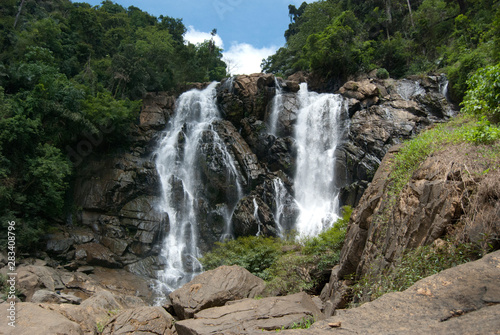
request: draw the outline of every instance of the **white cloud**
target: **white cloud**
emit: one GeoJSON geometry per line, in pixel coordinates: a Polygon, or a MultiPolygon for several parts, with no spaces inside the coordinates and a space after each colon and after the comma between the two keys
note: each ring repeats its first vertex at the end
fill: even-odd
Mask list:
{"type": "Polygon", "coordinates": [[[273,46],[271,47],[258,48],[246,43],[234,43],[229,49],[223,53],[223,59],[229,67],[228,71],[233,75],[238,74],[245,74],[260,73],[261,71],[260,65],[261,65],[263,59],[275,53],[278,48],[273,46]]]}
{"type": "MultiPolygon", "coordinates": [[[[212,39],[212,37],[211,33],[198,31],[192,26],[188,26],[188,29],[184,36],[184,39],[189,42],[196,45],[196,44],[204,42],[206,40],[208,40],[212,39]]],[[[213,36],[213,37],[215,43],[218,47],[223,48],[223,42],[219,35],[218,35],[213,36]]]]}
{"type": "MultiPolygon", "coordinates": [[[[241,74],[249,74],[262,72],[260,67],[262,60],[275,53],[278,48],[274,46],[270,47],[258,48],[246,43],[233,43],[229,49],[229,50],[223,52],[223,59],[228,66],[228,70],[232,75],[241,74]]],[[[188,26],[188,29],[184,36],[184,39],[189,42],[194,44],[201,43],[212,38],[212,36],[209,32],[198,31],[192,26],[188,26]]],[[[215,35],[213,38],[218,47],[223,48],[224,44],[219,35],[215,35]]]]}

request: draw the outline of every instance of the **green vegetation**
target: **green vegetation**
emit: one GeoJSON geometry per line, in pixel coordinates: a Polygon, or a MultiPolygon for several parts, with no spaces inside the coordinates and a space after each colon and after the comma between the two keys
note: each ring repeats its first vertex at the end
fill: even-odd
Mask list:
{"type": "Polygon", "coordinates": [[[1,0],[0,9],[0,219],[2,227],[9,221],[16,221],[18,246],[24,250],[36,249],[40,234],[48,228],[53,221],[62,222],[66,195],[73,172],[71,163],[79,164],[81,160],[71,158],[70,152],[115,149],[126,145],[129,127],[137,119],[142,97],[145,92],[175,90],[186,82],[220,80],[227,74],[221,51],[211,40],[199,45],[185,44],[183,36],[186,30],[181,20],[166,16],[154,17],[133,6],[125,8],[108,0],[103,1],[101,5],[93,7],[85,3],[73,3],[68,0],[40,1],[1,0]],[[97,144],[90,147],[78,147],[90,138],[97,144]]]}
{"type": "Polygon", "coordinates": [[[452,95],[458,102],[462,99],[467,88],[467,80],[477,69],[500,61],[500,5],[498,0],[462,0],[458,1],[444,0],[390,1],[376,0],[370,1],[326,0],[302,4],[299,8],[289,5],[290,23],[289,28],[285,33],[286,45],[262,62],[262,67],[265,72],[287,76],[299,70],[314,71],[326,79],[343,80],[350,76],[380,68],[386,69],[387,73],[396,78],[411,74],[433,71],[446,71],[451,82],[450,89],[452,95]]]}
{"type": "Polygon", "coordinates": [[[363,277],[352,287],[353,301],[350,307],[356,307],[360,302],[364,302],[363,297],[374,300],[386,293],[405,290],[414,284],[419,280],[440,272],[444,270],[479,258],[480,254],[476,247],[471,244],[445,242],[439,246],[422,246],[412,250],[407,250],[400,258],[395,267],[386,270],[381,273],[376,275],[369,273],[363,277]]]}
{"type": "Polygon", "coordinates": [[[235,240],[220,243],[210,252],[204,255],[200,260],[206,270],[212,269],[222,265],[238,265],[245,268],[257,276],[267,281],[267,289],[274,294],[283,294],[294,293],[305,290],[310,291],[314,289],[316,285],[321,284],[329,279],[321,278],[322,272],[331,268],[338,263],[340,253],[346,233],[346,228],[352,211],[351,207],[344,207],[342,217],[329,229],[314,237],[298,240],[292,237],[284,239],[256,236],[240,237],[235,240]]]}
{"type": "Polygon", "coordinates": [[[276,332],[280,332],[281,330],[292,329],[309,329],[315,321],[315,318],[313,317],[305,317],[299,322],[294,322],[291,326],[287,327],[283,326],[282,327],[281,329],[277,329],[276,332]]]}

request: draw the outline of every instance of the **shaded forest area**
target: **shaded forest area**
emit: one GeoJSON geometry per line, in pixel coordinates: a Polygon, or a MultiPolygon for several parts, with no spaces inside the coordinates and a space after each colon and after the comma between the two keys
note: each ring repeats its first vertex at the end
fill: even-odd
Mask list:
{"type": "Polygon", "coordinates": [[[115,148],[126,144],[128,127],[138,116],[143,94],[149,91],[177,91],[184,83],[220,80],[226,76],[226,65],[222,60],[222,51],[210,40],[196,46],[186,42],[183,37],[186,29],[181,20],[167,16],[155,17],[133,6],[125,8],[110,1],[103,1],[101,5],[93,7],[85,3],[73,3],[68,0],[2,0],[0,5],[0,224],[6,227],[9,221],[17,220],[19,247],[29,248],[55,220],[62,220],[65,203],[65,194],[70,184],[73,166],[66,154],[67,146],[72,147],[85,136],[98,138],[102,132],[106,134],[99,149],[115,148]]]}

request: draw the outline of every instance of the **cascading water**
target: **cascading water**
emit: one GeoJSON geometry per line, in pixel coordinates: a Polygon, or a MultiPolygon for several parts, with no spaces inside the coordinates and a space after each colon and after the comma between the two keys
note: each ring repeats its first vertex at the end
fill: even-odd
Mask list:
{"type": "Polygon", "coordinates": [[[273,98],[272,103],[272,107],[271,112],[269,118],[269,134],[276,136],[277,136],[277,130],[279,114],[283,107],[283,100],[282,89],[280,84],[276,77],[275,82],[276,92],[274,97],[273,98]]]}
{"type": "Polygon", "coordinates": [[[403,80],[398,83],[398,84],[396,88],[396,92],[405,100],[409,100],[413,97],[421,94],[425,94],[425,90],[424,88],[420,86],[419,82],[415,81],[407,80],[403,80]]]}
{"type": "MultiPolygon", "coordinates": [[[[215,103],[216,87],[217,83],[213,83],[203,90],[193,90],[185,93],[179,97],[175,114],[170,121],[163,138],[156,153],[156,163],[162,186],[163,198],[159,210],[168,216],[169,230],[163,243],[162,254],[165,261],[165,268],[158,275],[161,285],[160,290],[170,292],[189,281],[203,269],[197,259],[201,256],[198,246],[198,229],[197,224],[200,213],[199,202],[205,196],[199,161],[205,158],[207,149],[217,154],[221,167],[225,169],[226,181],[236,186],[236,195],[233,193],[226,198],[236,198],[241,195],[241,188],[237,179],[237,172],[233,161],[224,143],[213,129],[213,125],[219,118],[219,113],[215,103]]],[[[226,221],[226,227],[230,227],[229,223],[234,206],[226,204],[213,210],[222,211],[226,221]]],[[[233,199],[232,203],[236,203],[239,199],[233,199]]],[[[229,230],[224,233],[229,234],[229,230]]]]}
{"type": "Polygon", "coordinates": [[[262,223],[261,225],[260,219],[258,215],[258,211],[259,207],[257,202],[256,199],[257,198],[253,198],[254,211],[253,214],[254,218],[258,224],[258,230],[256,236],[259,236],[261,233],[261,229],[262,223]]]}
{"type": "Polygon", "coordinates": [[[345,104],[342,96],[334,94],[320,94],[308,91],[306,83],[300,85],[299,95],[300,109],[298,113],[297,123],[295,127],[295,137],[298,150],[297,155],[297,168],[294,183],[296,202],[300,210],[295,227],[300,236],[312,236],[333,225],[339,214],[338,188],[335,184],[335,159],[334,154],[341,137],[342,131],[340,124],[340,115],[345,109],[345,104]]]}
{"type": "Polygon", "coordinates": [[[285,214],[286,198],[285,200],[286,193],[286,189],[283,182],[280,178],[273,179],[273,184],[275,204],[274,218],[277,225],[278,238],[284,238],[285,234],[285,228],[283,222],[285,218],[285,214]]]}

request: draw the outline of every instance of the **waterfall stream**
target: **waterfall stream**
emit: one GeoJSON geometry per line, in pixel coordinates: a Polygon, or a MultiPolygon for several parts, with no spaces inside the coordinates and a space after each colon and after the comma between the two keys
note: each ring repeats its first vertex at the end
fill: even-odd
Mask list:
{"type": "Polygon", "coordinates": [[[276,92],[271,104],[272,108],[269,118],[269,134],[276,136],[277,136],[277,130],[279,114],[281,110],[283,107],[283,100],[282,89],[280,84],[277,78],[275,78],[275,82],[276,92]]]}
{"type": "MultiPolygon", "coordinates": [[[[206,157],[211,153],[217,153],[219,166],[225,169],[226,181],[236,185],[236,192],[225,198],[236,198],[231,201],[235,204],[241,196],[241,188],[237,179],[237,173],[234,162],[224,143],[213,129],[213,123],[221,118],[215,102],[216,88],[217,83],[213,83],[203,90],[192,90],[181,95],[178,100],[175,113],[170,121],[163,138],[156,153],[156,163],[162,186],[163,198],[159,210],[168,216],[169,228],[163,243],[162,252],[166,267],[158,274],[162,286],[161,291],[172,291],[190,280],[203,269],[197,259],[200,257],[198,223],[200,216],[207,216],[199,206],[207,191],[204,188],[200,161],[206,162],[206,157]]],[[[213,210],[219,212],[226,222],[226,230],[223,234],[230,234],[230,223],[233,206],[226,204],[213,210]]]]}
{"type": "Polygon", "coordinates": [[[335,151],[340,141],[342,132],[340,124],[340,115],[346,109],[342,96],[334,94],[320,94],[308,91],[307,84],[302,83],[298,92],[300,107],[295,132],[296,144],[298,148],[296,173],[294,178],[295,198],[300,211],[295,227],[300,236],[313,236],[318,234],[323,230],[333,225],[339,214],[338,188],[335,184],[335,151]]]}

